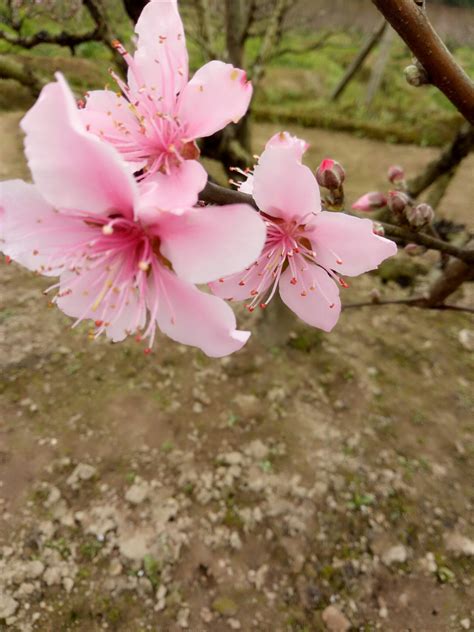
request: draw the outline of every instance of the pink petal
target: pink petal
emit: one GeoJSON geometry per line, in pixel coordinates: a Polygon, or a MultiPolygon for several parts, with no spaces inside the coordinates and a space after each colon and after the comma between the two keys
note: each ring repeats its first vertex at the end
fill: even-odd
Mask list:
{"type": "MultiPolygon", "coordinates": [[[[140,128],[136,116],[132,113],[129,102],[123,97],[109,90],[97,90],[88,92],[85,107],[79,110],[79,116],[87,130],[95,134],[105,141],[124,147],[130,143],[130,139],[136,137],[140,138],[140,128]]],[[[133,163],[132,170],[137,171],[146,165],[146,161],[141,160],[133,163]]],[[[131,160],[126,154],[127,160],[131,160]]]]}
{"type": "Polygon", "coordinates": [[[153,223],[157,217],[157,210],[173,210],[193,207],[197,202],[199,192],[205,187],[207,180],[207,173],[201,164],[194,160],[185,160],[170,173],[166,174],[159,172],[148,177],[140,187],[140,197],[137,209],[139,217],[147,223],[153,223]]]}
{"type": "Polygon", "coordinates": [[[174,270],[179,277],[191,283],[206,283],[239,271],[257,259],[260,254],[265,241],[266,231],[265,225],[259,214],[248,205],[238,204],[223,207],[211,206],[203,208],[191,209],[180,215],[166,214],[162,215],[159,230],[162,254],[171,262],[174,270]]]}
{"type": "Polygon", "coordinates": [[[331,269],[344,275],[355,276],[376,268],[383,260],[396,254],[397,248],[394,242],[373,233],[373,221],[350,216],[344,213],[328,212],[321,212],[313,220],[314,231],[311,235],[311,240],[318,264],[327,269],[331,269]]]}
{"type": "Polygon", "coordinates": [[[174,104],[177,94],[181,92],[187,83],[188,79],[188,57],[183,26],[178,10],[176,0],[152,0],[144,8],[135,28],[138,38],[137,52],[134,57],[137,70],[140,76],[136,78],[133,71],[129,72],[129,83],[133,90],[137,90],[145,86],[158,98],[163,97],[164,101],[168,108],[174,104]]]}
{"type": "Polygon", "coordinates": [[[237,273],[218,280],[209,284],[213,294],[227,300],[240,301],[246,300],[253,296],[252,292],[258,291],[258,293],[264,295],[266,291],[272,283],[273,279],[269,274],[264,283],[262,281],[264,270],[268,263],[268,259],[262,256],[259,260],[247,268],[237,273]]]}
{"type": "Polygon", "coordinates": [[[319,188],[311,170],[298,161],[292,148],[281,146],[272,146],[264,151],[254,171],[254,198],[259,208],[264,212],[275,217],[286,219],[301,218],[310,213],[316,213],[320,211],[321,207],[319,188]]]}
{"type": "Polygon", "coordinates": [[[35,183],[43,196],[56,208],[78,209],[93,214],[105,214],[112,211],[132,216],[136,191],[135,182],[119,155],[113,148],[86,131],[82,122],[72,94],[63,77],[58,73],[56,83],[50,83],[43,90],[37,102],[23,119],[21,125],[26,134],[25,143],[25,150],[35,183]]]}
{"type": "Polygon", "coordinates": [[[293,152],[296,159],[301,162],[303,156],[309,147],[309,144],[305,141],[297,137],[290,134],[289,132],[284,131],[276,134],[266,143],[266,148],[277,146],[290,148],[293,152]]]}
{"type": "Polygon", "coordinates": [[[56,276],[67,259],[65,252],[69,246],[86,242],[94,236],[95,231],[84,223],[70,218],[56,211],[40,194],[35,186],[19,180],[0,182],[0,197],[3,210],[2,231],[0,249],[13,260],[29,269],[47,276],[56,276]]]}
{"type": "Polygon", "coordinates": [[[282,275],[279,287],[280,295],[284,303],[300,318],[308,324],[321,329],[327,332],[331,331],[337,322],[341,311],[341,305],[338,287],[325,271],[313,264],[309,264],[306,270],[298,273],[298,281],[294,286],[291,282],[292,273],[289,267],[282,275]],[[306,295],[302,296],[305,291],[306,295]]]}
{"type": "Polygon", "coordinates": [[[81,320],[85,319],[109,323],[105,328],[105,332],[108,338],[115,342],[121,341],[138,329],[143,327],[145,323],[146,313],[144,309],[140,310],[136,291],[131,284],[123,290],[126,300],[123,308],[112,307],[113,303],[107,302],[101,303],[97,300],[104,288],[104,282],[99,279],[105,267],[97,266],[90,270],[83,270],[80,274],[69,271],[64,272],[61,276],[60,296],[57,301],[58,307],[67,315],[81,320]]]}
{"type": "Polygon", "coordinates": [[[182,280],[163,267],[160,273],[160,291],[158,295],[159,305],[157,319],[161,331],[177,342],[197,347],[210,357],[221,357],[239,350],[248,340],[250,333],[244,331],[236,330],[236,321],[232,309],[222,300],[217,297],[200,291],[194,286],[182,280]]]}
{"type": "Polygon", "coordinates": [[[208,136],[222,129],[231,122],[237,122],[247,111],[252,95],[252,85],[247,81],[245,72],[221,61],[211,61],[198,70],[179,96],[178,115],[185,127],[186,138],[191,139],[208,136]]]}

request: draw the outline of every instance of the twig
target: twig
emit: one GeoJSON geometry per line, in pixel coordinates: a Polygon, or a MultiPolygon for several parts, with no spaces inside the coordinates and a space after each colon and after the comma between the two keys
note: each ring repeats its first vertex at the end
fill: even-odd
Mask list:
{"type": "Polygon", "coordinates": [[[439,251],[455,257],[467,263],[474,264],[474,249],[470,248],[461,248],[450,243],[426,234],[426,233],[412,231],[404,227],[396,226],[392,224],[383,222],[378,222],[384,229],[386,235],[390,237],[396,237],[402,239],[408,243],[415,243],[426,247],[426,248],[439,251]]]}
{"type": "Polygon", "coordinates": [[[26,49],[30,49],[42,44],[54,44],[64,46],[73,47],[85,42],[100,40],[100,28],[97,26],[92,30],[82,34],[77,34],[64,31],[55,34],[45,31],[41,31],[29,36],[22,36],[16,33],[11,33],[0,28],[0,38],[12,45],[16,45],[26,49]]]}
{"type": "MultiPolygon", "coordinates": [[[[397,226],[384,222],[380,222],[384,229],[387,236],[395,237],[402,239],[408,243],[416,243],[430,249],[439,251],[455,257],[468,264],[474,264],[474,248],[461,248],[450,243],[423,233],[415,232],[403,227],[397,226]]],[[[220,204],[246,203],[257,209],[258,208],[253,197],[247,194],[220,186],[209,182],[199,196],[200,200],[207,203],[220,204]]]]}
{"type": "Polygon", "coordinates": [[[418,6],[413,0],[371,0],[405,42],[427,73],[429,81],[441,91],[470,123],[474,124],[474,84],[454,59],[432,26],[422,6],[418,6]]]}
{"type": "Polygon", "coordinates": [[[347,304],[342,306],[342,310],[354,308],[371,307],[394,305],[404,305],[424,309],[448,311],[454,311],[474,314],[474,308],[467,306],[463,306],[447,304],[441,304],[432,306],[426,305],[426,299],[420,298],[399,299],[380,301],[371,301],[347,304]]]}

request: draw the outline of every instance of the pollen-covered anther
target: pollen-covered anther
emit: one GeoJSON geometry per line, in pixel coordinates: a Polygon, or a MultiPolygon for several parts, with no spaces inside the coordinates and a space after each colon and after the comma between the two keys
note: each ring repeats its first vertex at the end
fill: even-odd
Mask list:
{"type": "Polygon", "coordinates": [[[105,323],[101,320],[96,320],[95,322],[95,326],[98,328],[102,326],[105,323]]]}
{"type": "Polygon", "coordinates": [[[254,289],[255,290],[253,290],[250,292],[251,296],[256,296],[258,295],[258,291],[254,289]]]}
{"type": "Polygon", "coordinates": [[[297,283],[297,279],[296,277],[292,277],[290,281],[290,282],[292,285],[296,285],[297,283]]]}
{"type": "Polygon", "coordinates": [[[343,264],[343,261],[339,258],[337,259],[336,260],[336,264],[341,265],[343,264]]]}
{"type": "Polygon", "coordinates": [[[245,286],[245,282],[246,281],[242,280],[239,282],[239,286],[245,286]]]}
{"type": "Polygon", "coordinates": [[[113,227],[111,224],[107,224],[102,227],[102,231],[104,235],[112,235],[114,231],[113,227]]]}
{"type": "Polygon", "coordinates": [[[302,297],[306,297],[307,296],[307,292],[306,291],[302,291],[301,294],[302,297]]]}
{"type": "Polygon", "coordinates": [[[144,349],[144,354],[146,355],[150,355],[152,353],[152,349],[148,347],[144,349]]]}
{"type": "Polygon", "coordinates": [[[260,302],[260,307],[261,309],[265,309],[267,306],[268,305],[264,302],[262,302],[261,304],[260,302]]]}
{"type": "Polygon", "coordinates": [[[150,263],[146,261],[140,261],[138,265],[139,269],[144,272],[146,272],[148,271],[150,267],[150,263]]]}

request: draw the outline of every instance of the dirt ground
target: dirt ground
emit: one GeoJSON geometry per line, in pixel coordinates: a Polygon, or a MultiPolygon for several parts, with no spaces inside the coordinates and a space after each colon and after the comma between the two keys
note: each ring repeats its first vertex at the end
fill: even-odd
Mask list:
{"type": "MultiPolygon", "coordinates": [[[[48,305],[41,292],[49,283],[13,265],[1,264],[0,361],[2,376],[0,398],[0,629],[49,632],[110,630],[140,632],[256,630],[266,632],[369,630],[427,632],[474,629],[474,457],[473,319],[465,314],[425,312],[398,306],[346,311],[330,336],[292,321],[287,336],[280,343],[264,344],[265,323],[256,315],[240,314],[240,325],[251,325],[255,334],[244,350],[229,358],[211,361],[200,352],[160,339],[151,357],[133,340],[116,345],[88,341],[86,328],[70,329],[70,321],[48,305]]],[[[313,166],[328,154],[347,166],[349,198],[382,185],[385,168],[395,161],[416,172],[437,150],[388,145],[340,134],[292,128],[313,142],[307,158],[313,166]]],[[[19,113],[0,116],[2,147],[0,178],[26,177],[17,125],[19,113]]],[[[472,156],[455,179],[441,210],[448,216],[467,222],[474,191],[472,156]]],[[[377,277],[365,275],[344,292],[346,303],[365,297],[374,286],[386,295],[402,291],[392,283],[382,287],[377,277]]],[[[276,127],[265,124],[256,130],[256,152],[276,127]]],[[[457,300],[474,305],[474,291],[470,287],[457,300]]]]}

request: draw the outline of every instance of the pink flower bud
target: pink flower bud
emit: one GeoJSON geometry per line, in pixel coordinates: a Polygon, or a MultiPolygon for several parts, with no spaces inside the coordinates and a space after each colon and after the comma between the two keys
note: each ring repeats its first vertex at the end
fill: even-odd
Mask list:
{"type": "Polygon", "coordinates": [[[410,256],[418,256],[423,254],[426,252],[426,248],[420,245],[413,243],[409,243],[404,247],[404,251],[410,256]]]}
{"type": "Polygon", "coordinates": [[[325,159],[320,164],[316,172],[316,177],[318,184],[322,187],[329,189],[340,189],[345,179],[345,172],[342,166],[337,162],[331,159],[325,159]]]}
{"type": "Polygon", "coordinates": [[[410,201],[408,195],[400,191],[389,191],[388,196],[388,206],[390,211],[396,215],[400,215],[404,212],[408,205],[410,201]]]}
{"type": "Polygon", "coordinates": [[[406,216],[408,221],[413,227],[420,228],[432,222],[434,218],[434,212],[433,208],[429,205],[425,203],[421,203],[412,208],[408,208],[406,212],[406,216]]]}
{"type": "Polygon", "coordinates": [[[387,199],[382,193],[378,192],[369,192],[364,195],[357,200],[351,207],[356,210],[360,210],[366,212],[373,211],[385,207],[387,204],[387,199]]]}
{"type": "Polygon", "coordinates": [[[398,182],[403,181],[405,177],[404,171],[402,167],[397,165],[393,165],[388,168],[387,176],[389,181],[394,184],[398,182]]]}

